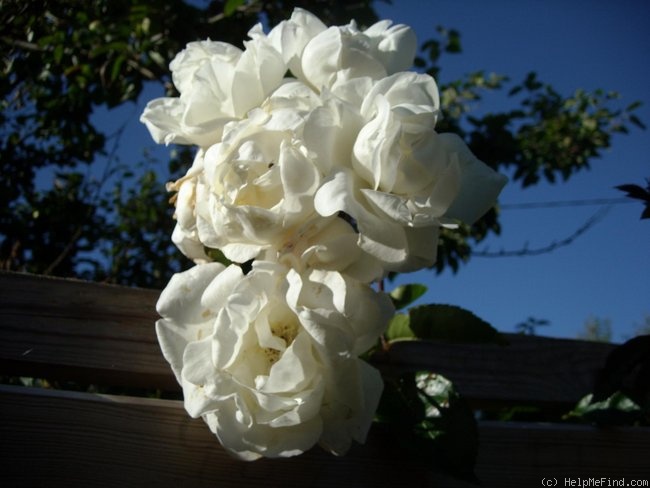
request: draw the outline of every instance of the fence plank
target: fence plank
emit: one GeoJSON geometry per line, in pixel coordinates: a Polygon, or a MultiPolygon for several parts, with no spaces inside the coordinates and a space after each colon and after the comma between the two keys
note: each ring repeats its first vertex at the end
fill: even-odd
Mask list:
{"type": "MultiPolygon", "coordinates": [[[[7,374],[28,375],[59,379],[80,379],[97,384],[135,386],[173,390],[178,388],[157,344],[153,324],[157,318],[155,304],[159,292],[155,291],[12,273],[0,273],[0,372],[7,374]]],[[[595,373],[603,364],[613,345],[507,334],[508,346],[488,345],[459,345],[428,342],[405,342],[394,344],[387,356],[377,358],[377,366],[388,369],[429,369],[449,377],[463,394],[477,405],[522,403],[541,404],[573,404],[591,389],[595,373]]]]}
{"type": "MultiPolygon", "coordinates": [[[[0,386],[0,457],[3,461],[3,483],[7,486],[156,486],[163,487],[206,486],[237,487],[255,486],[276,487],[360,487],[431,486],[460,487],[471,486],[439,475],[431,475],[421,466],[413,466],[382,432],[373,430],[366,446],[355,446],[347,456],[336,458],[316,448],[303,456],[286,460],[263,460],[252,463],[239,462],[227,455],[200,420],[189,420],[179,402],[125,397],[116,397],[0,386]]],[[[484,486],[504,488],[541,485],[543,477],[556,477],[562,487],[565,478],[647,479],[650,447],[650,429],[632,428],[600,429],[582,426],[485,422],[480,424],[481,445],[477,473],[484,486]]]]}
{"type": "Polygon", "coordinates": [[[156,319],[155,305],[158,295],[157,291],[14,273],[0,273],[0,357],[3,373],[26,375],[30,374],[55,379],[74,379],[91,383],[170,388],[177,388],[168,366],[159,350],[153,326],[156,319]]]}
{"type": "Polygon", "coordinates": [[[393,345],[388,356],[380,362],[387,368],[418,370],[427,365],[434,371],[451,379],[463,395],[473,400],[475,404],[491,405],[525,403],[540,405],[573,404],[593,389],[596,372],[603,367],[607,356],[615,346],[610,344],[509,334],[504,336],[509,344],[504,346],[493,344],[452,344],[428,342],[400,342],[393,345]]]}

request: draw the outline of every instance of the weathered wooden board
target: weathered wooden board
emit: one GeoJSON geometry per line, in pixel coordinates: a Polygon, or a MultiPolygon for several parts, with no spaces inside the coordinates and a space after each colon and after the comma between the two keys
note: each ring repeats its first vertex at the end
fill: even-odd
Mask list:
{"type": "Polygon", "coordinates": [[[35,276],[26,274],[0,273],[0,360],[4,363],[2,372],[24,375],[32,374],[41,377],[59,379],[73,379],[96,384],[116,384],[124,386],[139,386],[177,388],[168,366],[160,352],[153,325],[157,317],[155,307],[158,291],[35,276]]]}
{"type": "MultiPolygon", "coordinates": [[[[96,384],[127,386],[141,386],[174,390],[178,388],[167,364],[161,356],[153,325],[157,317],[155,305],[159,292],[155,291],[12,273],[0,273],[0,373],[62,379],[74,379],[96,384]]],[[[505,336],[510,345],[460,345],[425,342],[402,342],[393,345],[388,355],[376,363],[379,367],[389,369],[427,369],[448,376],[466,397],[480,404],[534,403],[539,404],[571,404],[590,391],[596,371],[601,368],[613,345],[569,340],[534,337],[510,334],[505,336]]]]}
{"type": "MultiPolygon", "coordinates": [[[[91,486],[95,487],[136,486],[180,487],[199,486],[238,487],[391,487],[403,486],[414,487],[439,486],[452,488],[471,485],[437,474],[431,474],[424,467],[412,465],[383,432],[373,429],[366,446],[357,445],[345,456],[336,458],[317,448],[302,456],[283,460],[264,460],[248,463],[235,460],[222,449],[202,421],[189,419],[179,402],[126,397],[105,396],[14,387],[0,387],[0,458],[3,462],[3,486],[91,486]]],[[[584,426],[519,423],[484,422],[480,424],[481,444],[477,468],[477,473],[484,486],[497,488],[542,486],[542,478],[556,478],[562,487],[566,478],[649,479],[650,429],[632,428],[600,429],[584,426]]]]}

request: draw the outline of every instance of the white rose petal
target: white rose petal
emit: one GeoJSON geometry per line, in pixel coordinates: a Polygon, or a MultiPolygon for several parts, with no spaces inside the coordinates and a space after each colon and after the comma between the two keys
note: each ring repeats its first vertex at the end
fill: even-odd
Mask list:
{"type": "Polygon", "coordinates": [[[149,102],[141,117],[156,142],[186,144],[195,144],[204,148],[220,141],[224,125],[230,121],[243,118],[249,110],[260,105],[269,94],[279,86],[287,69],[281,56],[265,38],[257,38],[245,43],[244,51],[225,43],[207,41],[189,44],[186,50],[177,56],[171,64],[173,79],[180,93],[180,98],[160,98],[149,102]]]}
{"type": "Polygon", "coordinates": [[[301,59],[304,48],[311,39],[328,28],[315,16],[306,10],[299,8],[295,8],[290,19],[279,24],[271,30],[268,36],[269,40],[278,52],[282,53],[283,58],[288,67],[295,76],[300,79],[304,79],[301,64],[301,59]]]}
{"type": "Polygon", "coordinates": [[[226,268],[220,263],[207,263],[174,275],[160,296],[156,306],[157,311],[163,318],[156,323],[156,330],[163,354],[171,366],[179,382],[182,363],[182,356],[185,344],[208,336],[213,325],[214,316],[210,316],[200,305],[202,295],[209,283],[226,268]]]}
{"type": "Polygon", "coordinates": [[[443,134],[439,136],[444,139],[453,160],[457,161],[460,169],[460,187],[456,198],[449,208],[446,214],[448,218],[460,220],[471,224],[483,215],[494,203],[497,197],[507,182],[507,177],[496,172],[475,157],[461,139],[454,134],[443,134]]]}
{"type": "Polygon", "coordinates": [[[182,254],[192,260],[197,264],[211,261],[209,257],[206,253],[203,245],[200,241],[196,232],[188,233],[178,224],[177,224],[172,232],[171,239],[175,246],[180,250],[182,254]]]}
{"type": "Polygon", "coordinates": [[[352,23],[344,27],[331,27],[314,37],[305,47],[303,51],[301,68],[307,81],[320,91],[333,86],[336,81],[367,76],[373,79],[378,79],[387,75],[386,70],[380,61],[374,57],[370,45],[370,40],[352,23]]]}
{"type": "Polygon", "coordinates": [[[417,49],[417,39],[414,31],[408,26],[402,24],[392,25],[392,22],[388,20],[382,20],[365,30],[364,34],[372,40],[374,54],[381,62],[384,66],[388,74],[392,74],[412,67],[417,49]]]}
{"type": "Polygon", "coordinates": [[[248,119],[228,126],[222,143],[210,147],[205,156],[204,191],[201,204],[197,205],[197,227],[200,240],[208,246],[222,249],[227,258],[240,263],[258,255],[261,250],[271,248],[279,251],[288,245],[297,228],[314,215],[313,198],[321,182],[321,172],[296,135],[303,120],[295,111],[281,109],[270,113],[257,111],[248,119]]]}
{"type": "Polygon", "coordinates": [[[191,91],[194,76],[201,67],[213,59],[220,59],[226,63],[231,64],[236,63],[242,53],[240,49],[227,43],[207,40],[205,41],[191,42],[187,44],[186,48],[176,55],[169,65],[172,76],[172,81],[180,93],[191,91]]]}
{"type": "Polygon", "coordinates": [[[362,185],[359,179],[348,170],[341,170],[325,181],[315,196],[315,208],[322,216],[335,215],[339,212],[344,212],[355,220],[359,233],[359,244],[362,250],[368,253],[383,263],[385,269],[399,271],[401,264],[408,258],[408,251],[405,233],[403,226],[386,217],[376,213],[364,203],[365,199],[361,191],[362,185]]]}
{"type": "Polygon", "coordinates": [[[308,272],[302,276],[275,263],[257,262],[245,277],[235,265],[226,268],[217,264],[200,265],[175,276],[161,297],[158,308],[163,318],[158,321],[157,334],[166,358],[172,365],[183,388],[186,410],[194,417],[202,417],[227,449],[243,459],[293,456],[303,452],[319,442],[335,454],[343,454],[354,440],[363,443],[381,392],[382,384],[378,374],[355,356],[372,344],[389,320],[392,304],[386,296],[373,291],[368,286],[334,272],[308,272]],[[337,336],[341,347],[332,350],[327,347],[337,336]]]}

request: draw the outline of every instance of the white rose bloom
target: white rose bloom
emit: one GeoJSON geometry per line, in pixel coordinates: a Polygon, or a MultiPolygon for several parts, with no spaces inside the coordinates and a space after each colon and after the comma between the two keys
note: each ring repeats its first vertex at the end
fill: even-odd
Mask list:
{"type": "Polygon", "coordinates": [[[268,38],[275,48],[282,53],[284,60],[294,76],[308,82],[318,91],[332,87],[335,83],[357,77],[368,76],[375,80],[408,68],[412,65],[417,47],[416,36],[411,28],[402,24],[393,26],[391,21],[380,21],[364,31],[359,29],[354,21],[345,26],[335,26],[327,28],[315,15],[296,7],[290,19],[281,23],[270,31],[268,38]]]}
{"type": "Polygon", "coordinates": [[[355,356],[372,344],[386,325],[393,307],[386,296],[335,272],[313,271],[301,274],[269,262],[256,262],[246,277],[235,265],[226,268],[216,263],[201,265],[174,276],[160,298],[157,308],[163,318],[157,322],[156,329],[162,350],[183,389],[186,409],[194,417],[202,417],[226,449],[242,459],[252,460],[261,457],[285,457],[300,454],[318,443],[335,454],[344,454],[353,440],[364,443],[382,388],[382,381],[378,372],[355,356]]]}
{"type": "Polygon", "coordinates": [[[276,110],[270,114],[260,109],[252,111],[248,119],[229,124],[225,130],[223,142],[210,147],[206,152],[204,160],[204,185],[197,186],[197,227],[200,240],[208,247],[221,249],[227,258],[236,262],[243,262],[253,258],[266,249],[282,249],[293,239],[297,229],[311,217],[319,217],[314,213],[313,197],[321,181],[321,172],[312,160],[303,144],[295,137],[304,121],[298,112],[293,110],[276,110]]]}
{"type": "Polygon", "coordinates": [[[243,118],[249,110],[260,105],[269,94],[279,86],[286,71],[286,66],[280,55],[265,38],[257,37],[246,42],[244,52],[228,43],[207,41],[190,43],[170,64],[173,82],[181,94],[177,99],[167,97],[155,99],[148,103],[141,117],[156,142],[161,143],[195,144],[204,147],[219,142],[224,125],[230,121],[243,118]]]}
{"type": "Polygon", "coordinates": [[[413,73],[398,73],[374,83],[360,107],[361,117],[367,121],[358,132],[353,148],[352,169],[340,168],[323,183],[316,196],[315,207],[323,217],[345,212],[357,222],[360,247],[384,263],[386,269],[392,271],[412,271],[435,263],[439,225],[452,220],[463,220],[470,225],[493,205],[506,180],[474,157],[461,139],[453,134],[437,134],[434,129],[439,109],[438,90],[430,76],[413,73]]]}

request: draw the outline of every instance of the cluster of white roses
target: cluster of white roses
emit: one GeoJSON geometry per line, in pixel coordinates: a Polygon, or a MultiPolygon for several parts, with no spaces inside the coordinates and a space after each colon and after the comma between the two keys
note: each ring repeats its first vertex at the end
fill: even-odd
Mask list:
{"type": "Polygon", "coordinates": [[[353,23],[328,28],[308,11],[296,9],[291,17],[265,34],[259,25],[251,30],[243,51],[227,43],[208,41],[190,43],[171,63],[172,78],[181,96],[152,100],[141,116],[156,142],[198,145],[197,157],[185,176],[169,186],[176,191],[176,226],[171,239],[197,265],[173,277],[158,301],[159,320],[156,329],[162,350],[183,389],[186,409],[193,417],[202,417],[226,448],[243,459],[292,456],[305,451],[317,443],[335,454],[344,454],[353,440],[364,442],[382,390],[381,375],[358,357],[378,340],[394,310],[388,297],[370,287],[388,271],[412,271],[435,263],[439,226],[459,220],[472,223],[492,205],[506,180],[476,159],[457,136],[434,132],[439,112],[438,90],[431,76],[409,72],[417,46],[412,29],[384,20],[362,31],[353,23]],[[210,261],[208,249],[219,249],[233,264],[227,267],[210,261]],[[238,264],[253,260],[252,269],[245,275],[238,264]]]}

